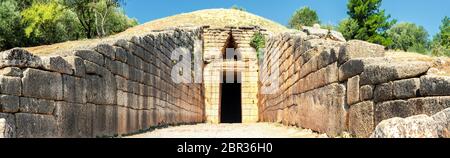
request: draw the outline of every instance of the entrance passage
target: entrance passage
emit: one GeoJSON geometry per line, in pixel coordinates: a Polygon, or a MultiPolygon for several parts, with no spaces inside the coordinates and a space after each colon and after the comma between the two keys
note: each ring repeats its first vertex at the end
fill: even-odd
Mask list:
{"type": "Polygon", "coordinates": [[[220,116],[220,123],[242,123],[242,115],[241,96],[241,92],[240,73],[234,72],[223,72],[222,77],[223,75],[223,79],[221,85],[221,95],[220,116]],[[233,75],[234,77],[234,81],[232,82],[228,81],[231,79],[226,79],[227,74],[229,75],[233,75]]]}

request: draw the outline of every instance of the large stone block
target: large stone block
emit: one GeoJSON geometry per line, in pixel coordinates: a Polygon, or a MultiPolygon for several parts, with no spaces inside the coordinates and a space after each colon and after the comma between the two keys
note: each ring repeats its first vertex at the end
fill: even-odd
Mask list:
{"type": "Polygon", "coordinates": [[[0,53],[0,63],[0,68],[9,67],[17,67],[21,68],[28,67],[37,68],[42,66],[42,61],[39,57],[32,54],[27,51],[27,50],[19,48],[16,48],[1,52],[0,53]]]}
{"type": "Polygon", "coordinates": [[[401,100],[397,100],[393,101],[390,101],[381,103],[377,103],[375,106],[375,124],[377,124],[382,121],[391,118],[396,117],[400,117],[404,118],[415,115],[420,114],[421,114],[421,110],[417,108],[417,106],[413,104],[408,103],[407,101],[401,100]]]}
{"type": "Polygon", "coordinates": [[[76,56],[66,56],[68,57],[64,57],[64,61],[65,59],[71,66],[73,73],[74,76],[80,77],[84,77],[86,73],[86,69],[85,66],[84,61],[83,59],[76,56]]]}
{"type": "Polygon", "coordinates": [[[21,69],[17,67],[4,67],[6,68],[2,68],[0,71],[0,75],[4,76],[19,77],[23,77],[23,73],[21,69]]]}
{"type": "Polygon", "coordinates": [[[116,54],[114,47],[110,45],[106,44],[100,44],[96,46],[95,49],[97,52],[113,60],[115,59],[115,52],[116,54]]]}
{"type": "Polygon", "coordinates": [[[359,76],[354,76],[356,77],[349,78],[347,84],[347,101],[348,105],[351,105],[359,102],[360,100],[360,91],[359,80],[360,80],[359,76]]]}
{"type": "Polygon", "coordinates": [[[449,107],[450,107],[450,97],[446,96],[444,97],[434,97],[416,98],[410,99],[408,100],[409,104],[416,106],[420,111],[420,114],[423,114],[422,113],[430,116],[440,111],[449,107]]]}
{"type": "Polygon", "coordinates": [[[59,73],[51,72],[50,72],[29,68],[24,71],[24,76],[22,79],[23,92],[23,96],[30,97],[46,99],[55,100],[62,100],[63,96],[62,79],[61,75],[59,73]]]}
{"type": "Polygon", "coordinates": [[[120,61],[124,63],[127,63],[128,52],[124,49],[120,47],[115,47],[116,52],[115,50],[115,52],[116,60],[120,61]]]}
{"type": "Polygon", "coordinates": [[[423,96],[445,96],[450,95],[450,77],[444,76],[424,76],[420,78],[420,94],[423,96]]]}
{"type": "Polygon", "coordinates": [[[369,58],[371,59],[354,59],[350,60],[343,64],[339,67],[339,81],[344,81],[351,77],[361,74],[367,66],[373,63],[375,63],[383,61],[383,59],[373,59],[369,58]]]}
{"type": "Polygon", "coordinates": [[[394,86],[393,82],[389,82],[387,83],[386,83],[379,85],[376,86],[374,92],[374,100],[375,102],[379,102],[391,100],[395,99],[394,94],[394,86]]]}
{"type": "Polygon", "coordinates": [[[89,61],[85,61],[86,74],[92,75],[93,74],[101,76],[105,76],[111,73],[109,70],[104,67],[89,61]]]}
{"type": "Polygon", "coordinates": [[[30,114],[26,113],[17,113],[15,114],[16,120],[16,127],[17,137],[22,138],[41,138],[54,137],[58,137],[57,130],[57,123],[55,117],[51,115],[30,114]]]}
{"type": "Polygon", "coordinates": [[[393,62],[379,63],[371,65],[365,67],[364,71],[361,75],[361,85],[374,85],[400,79],[403,79],[417,77],[427,72],[430,66],[429,63],[416,61],[418,62],[393,62]]]}
{"type": "Polygon", "coordinates": [[[95,110],[95,105],[91,104],[77,104],[75,103],[57,102],[55,114],[58,126],[57,130],[59,137],[74,137],[78,138],[85,137],[93,137],[93,121],[95,110]]]}
{"type": "Polygon", "coordinates": [[[95,107],[95,112],[93,116],[93,133],[94,137],[104,137],[108,136],[109,137],[113,136],[117,134],[117,126],[118,120],[117,111],[117,107],[113,106],[108,106],[98,105],[96,106],[95,107]]]}
{"type": "Polygon", "coordinates": [[[375,124],[374,123],[374,106],[373,102],[369,101],[365,101],[367,102],[363,102],[350,106],[349,113],[349,132],[353,135],[357,136],[358,137],[369,137],[374,129],[375,124]]]}
{"type": "Polygon", "coordinates": [[[20,96],[21,94],[22,89],[21,78],[17,77],[1,76],[0,77],[0,93],[3,94],[8,94],[13,95],[20,96]]]}
{"type": "Polygon", "coordinates": [[[419,78],[415,78],[411,79],[408,79],[396,81],[393,82],[393,93],[396,98],[401,99],[412,98],[416,96],[420,87],[420,82],[419,78]]]}
{"type": "Polygon", "coordinates": [[[95,63],[101,66],[103,66],[104,62],[104,58],[103,55],[95,51],[89,50],[78,50],[74,52],[74,55],[79,57],[85,60],[87,60],[91,62],[95,63]]]}
{"type": "Polygon", "coordinates": [[[56,106],[56,104],[54,101],[42,99],[31,98],[21,97],[20,100],[20,112],[27,113],[41,114],[48,115],[52,115],[56,106]]]}
{"type": "Polygon", "coordinates": [[[346,128],[346,122],[347,110],[345,107],[345,86],[338,84],[332,84],[298,95],[296,100],[301,100],[301,102],[298,102],[297,110],[298,120],[299,124],[304,128],[313,129],[313,130],[326,133],[331,136],[336,136],[343,132],[346,128]]]}
{"type": "Polygon", "coordinates": [[[339,53],[339,63],[342,64],[346,62],[351,59],[357,58],[378,57],[383,57],[385,54],[385,50],[384,46],[379,45],[370,43],[364,41],[356,40],[351,40],[346,43],[346,44],[341,50],[339,53]]]}
{"type": "Polygon", "coordinates": [[[90,75],[86,75],[87,89],[87,102],[97,104],[107,105],[111,105],[115,104],[117,99],[116,96],[116,84],[115,77],[111,74],[110,73],[104,76],[90,75]]]}
{"type": "Polygon", "coordinates": [[[450,108],[448,108],[432,116],[433,120],[437,123],[437,129],[439,137],[448,138],[450,138],[450,108]]]}
{"type": "Polygon", "coordinates": [[[85,79],[66,75],[63,75],[63,97],[64,101],[68,102],[79,103],[86,103],[87,101],[86,97],[87,91],[87,84],[85,79]]]}
{"type": "Polygon", "coordinates": [[[373,99],[373,96],[374,86],[370,85],[364,85],[366,86],[361,86],[360,91],[360,99],[361,101],[365,101],[368,100],[373,99]]]}
{"type": "Polygon", "coordinates": [[[60,56],[51,56],[49,57],[42,57],[43,68],[46,70],[53,71],[70,75],[73,74],[73,69],[71,64],[63,58],[60,56]]]}
{"type": "Polygon", "coordinates": [[[375,129],[373,134],[370,136],[373,138],[438,138],[438,127],[436,122],[431,118],[425,115],[419,115],[417,116],[409,117],[405,119],[401,118],[394,118],[382,121],[375,129]]]}
{"type": "Polygon", "coordinates": [[[4,119],[3,131],[2,129],[0,129],[0,138],[15,138],[16,136],[16,127],[15,118],[14,114],[4,113],[0,113],[0,119],[4,119]]]}

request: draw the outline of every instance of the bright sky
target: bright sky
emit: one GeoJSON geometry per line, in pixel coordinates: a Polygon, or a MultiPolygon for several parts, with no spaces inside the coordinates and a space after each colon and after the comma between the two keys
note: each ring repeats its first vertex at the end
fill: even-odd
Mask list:
{"type": "MultiPolygon", "coordinates": [[[[160,18],[177,14],[189,12],[202,9],[217,8],[229,8],[234,5],[243,7],[248,11],[255,14],[272,20],[285,25],[287,24],[289,19],[295,10],[304,6],[308,6],[317,11],[323,24],[338,24],[340,20],[347,17],[346,10],[347,0],[127,0],[124,8],[127,14],[131,17],[137,18],[141,24],[143,23],[160,18]]],[[[436,34],[439,30],[439,26],[444,16],[450,16],[450,0],[383,0],[382,8],[389,14],[400,22],[413,22],[426,28],[430,35],[436,34]]]]}

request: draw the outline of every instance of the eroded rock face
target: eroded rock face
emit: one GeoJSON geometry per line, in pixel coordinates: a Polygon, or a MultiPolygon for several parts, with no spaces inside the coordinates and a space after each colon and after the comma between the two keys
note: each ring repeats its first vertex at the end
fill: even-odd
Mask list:
{"type": "Polygon", "coordinates": [[[375,130],[371,136],[373,138],[437,138],[441,137],[448,138],[450,136],[448,132],[450,128],[450,108],[449,108],[434,115],[430,117],[426,115],[419,115],[406,118],[393,118],[382,121],[375,129],[375,130]]]}

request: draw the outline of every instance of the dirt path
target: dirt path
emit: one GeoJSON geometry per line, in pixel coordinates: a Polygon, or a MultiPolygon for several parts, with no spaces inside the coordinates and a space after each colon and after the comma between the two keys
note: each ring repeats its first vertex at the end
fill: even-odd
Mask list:
{"type": "Polygon", "coordinates": [[[141,134],[133,135],[125,138],[318,138],[327,137],[326,135],[322,135],[315,133],[310,130],[297,128],[293,127],[288,127],[273,123],[255,123],[253,124],[208,124],[186,125],[166,128],[162,129],[158,129],[153,131],[141,134]]]}

